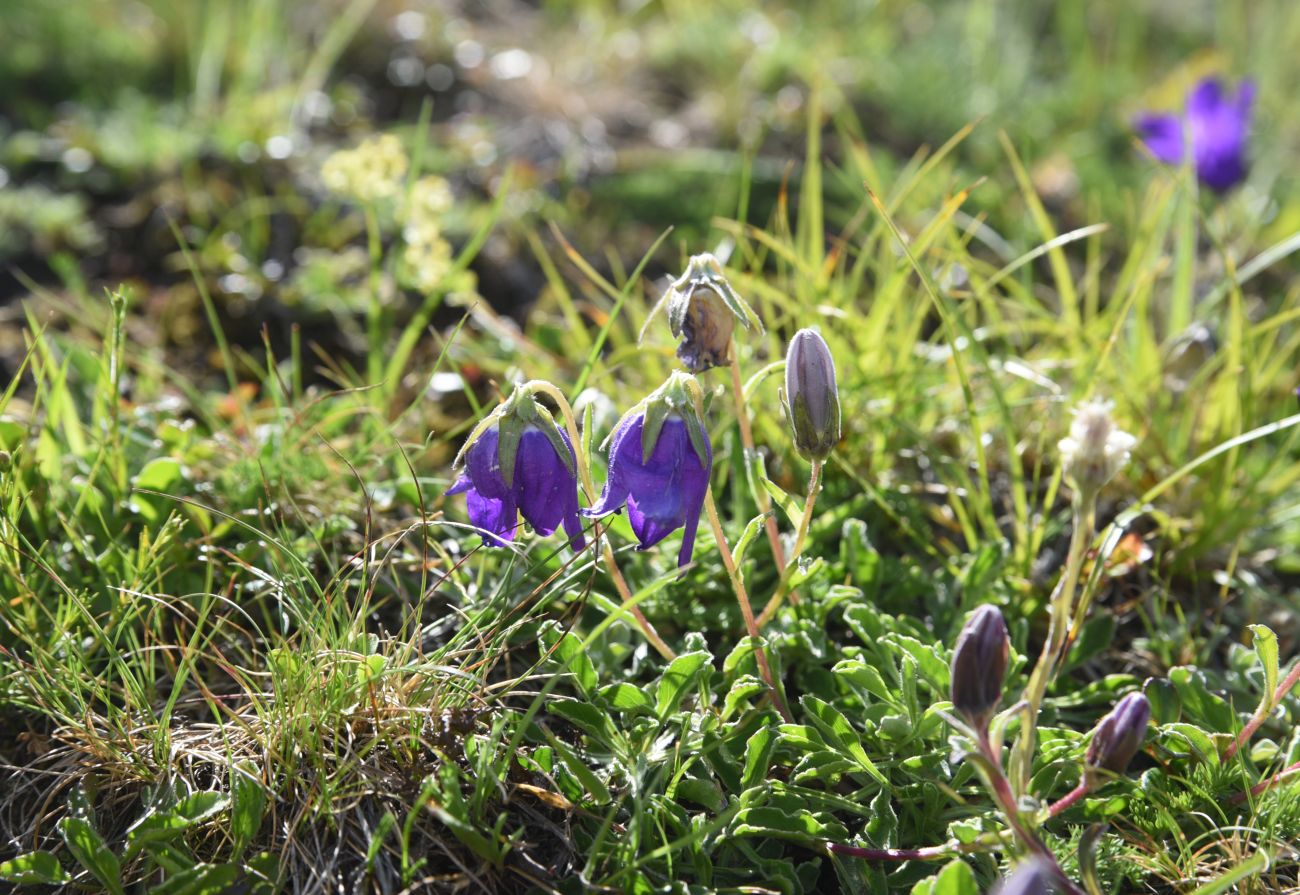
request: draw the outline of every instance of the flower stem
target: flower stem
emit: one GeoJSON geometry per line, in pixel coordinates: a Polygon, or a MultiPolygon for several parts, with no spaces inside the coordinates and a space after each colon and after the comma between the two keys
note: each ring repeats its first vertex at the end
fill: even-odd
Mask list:
{"type": "Polygon", "coordinates": [[[1233,757],[1240,748],[1245,745],[1267,718],[1271,712],[1300,680],[1300,660],[1297,660],[1293,667],[1276,689],[1271,698],[1267,703],[1262,704],[1238,735],[1234,742],[1229,745],[1225,750],[1222,757],[1225,761],[1233,757]]]}
{"type": "Polygon", "coordinates": [[[383,310],[380,293],[381,285],[382,247],[377,217],[373,206],[366,204],[364,214],[366,227],[369,259],[371,267],[369,277],[369,298],[366,310],[366,318],[368,343],[367,366],[367,385],[378,385],[383,373],[383,310]]]}
{"type": "Polygon", "coordinates": [[[754,642],[755,658],[764,681],[771,690],[774,703],[786,723],[793,723],[793,718],[781,695],[774,678],[763,646],[744,582],[737,567],[720,522],[710,486],[705,493],[704,505],[716,542],[741,610],[748,633],[754,642]]]}
{"type": "Polygon", "coordinates": [[[1048,810],[1048,817],[1052,819],[1073,805],[1090,791],[1090,787],[1085,776],[1073,790],[1051,805],[1048,810]]]}
{"type": "Polygon", "coordinates": [[[1054,676],[1066,642],[1077,587],[1088,548],[1094,536],[1096,491],[1088,494],[1076,493],[1072,534],[1065,568],[1050,601],[1048,634],[1023,695],[1024,708],[1021,729],[1010,754],[1010,773],[1015,782],[1015,791],[1024,794],[1028,789],[1036,738],[1037,719],[1047,687],[1054,676]]]}
{"type": "MultiPolygon", "coordinates": [[[[604,528],[598,522],[595,526],[595,537],[600,543],[603,560],[624,605],[637,623],[646,638],[662,657],[670,661],[676,658],[676,654],[660,636],[639,607],[632,605],[633,596],[627,583],[619,568],[612,548],[604,534],[604,528]]],[[[545,394],[554,400],[560,411],[577,460],[578,472],[589,504],[595,503],[597,496],[586,452],[580,449],[583,443],[572,408],[563,393],[551,383],[540,380],[531,380],[523,386],[545,394]]]]}
{"type": "Polygon", "coordinates": [[[796,563],[803,551],[820,486],[823,465],[821,461],[814,460],[811,465],[808,492],[791,557],[783,569],[777,588],[757,619],[757,625],[760,629],[767,623],[777,610],[788,591],[790,581],[794,572],[796,563]]]}
{"type": "Polygon", "coordinates": [[[978,853],[988,850],[981,843],[975,842],[966,844],[956,843],[918,848],[870,848],[850,846],[837,843],[828,843],[828,850],[835,854],[875,861],[941,860],[962,853],[978,853]]]}
{"type": "Polygon", "coordinates": [[[1025,824],[1010,783],[1002,768],[1001,762],[991,743],[987,729],[977,735],[977,744],[989,789],[1005,816],[1008,824],[1027,851],[1040,856],[1048,862],[1057,881],[1058,888],[1069,895],[1087,895],[1064,872],[1054,854],[1029,827],[1025,824]]]}
{"type": "MultiPolygon", "coordinates": [[[[757,456],[752,429],[744,396],[734,339],[731,347],[732,360],[730,364],[732,393],[739,425],[747,476],[748,478],[751,459],[757,456]]],[[[784,552],[780,540],[778,527],[775,517],[771,513],[771,500],[763,484],[755,481],[753,489],[759,512],[766,515],[765,526],[767,536],[778,571],[784,571],[786,563],[784,552]]],[[[798,601],[792,594],[792,601],[798,601]]]]}
{"type": "Polygon", "coordinates": [[[1239,804],[1248,798],[1260,795],[1275,785],[1282,782],[1300,772],[1300,762],[1295,762],[1273,776],[1257,784],[1246,793],[1241,793],[1228,800],[1230,804],[1239,804]]]}

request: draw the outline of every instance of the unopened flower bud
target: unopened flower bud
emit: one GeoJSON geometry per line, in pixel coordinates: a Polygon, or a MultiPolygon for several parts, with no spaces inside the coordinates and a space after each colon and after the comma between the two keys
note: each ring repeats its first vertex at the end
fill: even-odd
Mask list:
{"type": "Polygon", "coordinates": [[[993,895],[1049,895],[1057,891],[1055,875],[1049,862],[1041,856],[1034,856],[1016,867],[1013,873],[993,890],[993,895]]]}
{"type": "Polygon", "coordinates": [[[803,328],[791,339],[786,356],[786,407],[793,431],[796,449],[808,461],[825,461],[839,440],[841,419],[834,362],[828,347],[818,332],[803,328]]]}
{"type": "Polygon", "coordinates": [[[997,608],[991,605],[983,605],[974,612],[963,627],[954,650],[951,667],[951,700],[956,710],[978,731],[984,731],[1001,698],[1003,684],[1009,658],[1009,637],[1003,616],[997,608]]]}
{"type": "Polygon", "coordinates": [[[1085,754],[1085,765],[1088,773],[1095,776],[1097,771],[1107,771],[1113,774],[1122,774],[1144,742],[1150,715],[1150,707],[1147,699],[1143,694],[1135,692],[1123,697],[1115,706],[1098,724],[1085,754]]]}
{"type": "Polygon", "coordinates": [[[677,355],[692,373],[699,373],[716,366],[725,366],[731,362],[730,349],[735,324],[738,320],[746,329],[754,327],[761,333],[763,329],[761,322],[750,306],[738,295],[725,276],[721,263],[712,254],[691,256],[685,272],[670,285],[659,305],[655,309],[666,306],[670,329],[674,336],[680,339],[677,355]]]}
{"type": "Polygon", "coordinates": [[[1103,401],[1089,401],[1081,404],[1073,411],[1074,417],[1068,436],[1059,442],[1065,474],[1079,491],[1094,494],[1117,474],[1129,460],[1131,450],[1136,443],[1135,437],[1117,427],[1111,415],[1112,403],[1103,401]]]}

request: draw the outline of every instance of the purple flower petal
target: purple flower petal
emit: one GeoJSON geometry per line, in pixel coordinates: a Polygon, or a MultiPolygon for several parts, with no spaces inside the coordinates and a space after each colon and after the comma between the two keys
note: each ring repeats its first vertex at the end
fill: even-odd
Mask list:
{"type": "Polygon", "coordinates": [[[1216,80],[1201,81],[1188,102],[1188,119],[1191,136],[1193,157],[1199,179],[1213,190],[1225,191],[1244,179],[1246,172],[1245,153],[1253,88],[1244,84],[1236,97],[1229,98],[1216,80]]]}
{"type": "Polygon", "coordinates": [[[1180,164],[1183,158],[1183,144],[1182,121],[1174,115],[1145,114],[1137,118],[1134,125],[1143,142],[1155,158],[1167,164],[1180,164]]]}
{"type": "Polygon", "coordinates": [[[610,471],[604,492],[597,506],[585,511],[587,515],[604,515],[627,503],[630,522],[642,550],[651,547],[679,527],[687,526],[678,564],[689,563],[711,466],[711,447],[707,455],[708,463],[702,463],[692,446],[686,425],[679,417],[671,416],[665,421],[649,458],[643,461],[642,438],[645,417],[640,415],[630,418],[616,430],[610,450],[610,471]]]}
{"type": "Polygon", "coordinates": [[[467,474],[477,491],[484,496],[499,499],[504,499],[511,490],[503,478],[499,457],[499,429],[493,425],[483,433],[467,452],[465,467],[467,474]]]}
{"type": "MultiPolygon", "coordinates": [[[[544,433],[530,426],[522,435],[516,457],[515,477],[512,491],[524,517],[540,535],[550,536],[563,522],[572,538],[574,524],[581,533],[581,527],[577,522],[577,487],[576,478],[544,433]]],[[[561,432],[561,438],[568,448],[571,461],[576,462],[568,437],[561,432]]],[[[579,535],[574,549],[581,549],[582,540],[579,535]]]]}
{"type": "Polygon", "coordinates": [[[482,530],[485,542],[497,546],[504,546],[513,540],[515,531],[519,527],[517,506],[511,498],[497,499],[484,496],[474,488],[467,492],[467,510],[471,521],[478,529],[482,530]]]}

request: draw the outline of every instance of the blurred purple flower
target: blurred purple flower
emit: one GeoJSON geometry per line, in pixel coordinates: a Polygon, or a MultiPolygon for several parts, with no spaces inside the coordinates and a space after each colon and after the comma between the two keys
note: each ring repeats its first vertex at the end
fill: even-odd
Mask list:
{"type": "Polygon", "coordinates": [[[1246,174],[1246,149],[1255,86],[1251,80],[1243,81],[1232,96],[1216,77],[1200,80],[1189,96],[1184,116],[1147,113],[1136,118],[1135,127],[1150,152],[1159,160],[1168,164],[1181,164],[1185,154],[1184,140],[1190,140],[1192,162],[1199,180],[1215,191],[1224,192],[1241,182],[1246,174]]]}
{"type": "Polygon", "coordinates": [[[520,512],[538,534],[548,537],[562,524],[575,550],[582,550],[584,543],[578,509],[576,477],[572,469],[576,461],[570,441],[562,430],[556,430],[570,454],[568,462],[560,456],[550,438],[536,425],[526,425],[519,438],[511,480],[502,472],[499,425],[494,425],[484,431],[468,449],[465,456],[465,471],[446,494],[466,493],[468,514],[472,523],[484,532],[485,544],[502,547],[514,538],[520,512]]]}
{"type": "Polygon", "coordinates": [[[651,449],[646,452],[643,438],[646,422],[646,411],[628,414],[620,423],[611,437],[608,479],[598,504],[582,513],[594,517],[611,513],[626,503],[631,526],[640,543],[639,550],[649,549],[678,527],[685,527],[678,561],[679,567],[691,562],[696,532],[710,475],[712,456],[707,436],[701,428],[703,452],[697,451],[687,424],[678,412],[666,415],[651,449]]]}

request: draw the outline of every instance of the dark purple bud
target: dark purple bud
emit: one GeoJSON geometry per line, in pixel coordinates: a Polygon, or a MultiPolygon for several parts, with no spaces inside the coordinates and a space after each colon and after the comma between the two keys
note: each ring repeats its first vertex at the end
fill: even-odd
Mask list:
{"type": "Polygon", "coordinates": [[[1018,865],[1011,875],[1004,879],[993,891],[993,895],[1050,895],[1057,891],[1055,871],[1049,862],[1041,856],[1034,856],[1018,865]]]}
{"type": "Polygon", "coordinates": [[[640,543],[639,550],[649,549],[677,528],[684,528],[678,566],[690,563],[697,529],[710,476],[712,458],[711,445],[685,386],[686,375],[679,372],[634,410],[623,417],[610,437],[608,478],[598,504],[582,513],[594,517],[611,513],[626,505],[631,526],[640,543]]]}
{"type": "Polygon", "coordinates": [[[539,535],[549,536],[562,524],[575,551],[584,547],[577,495],[576,458],[568,436],[557,427],[549,412],[521,390],[492,414],[472,437],[457,459],[465,464],[463,472],[446,494],[466,493],[469,520],[484,533],[484,544],[502,547],[514,539],[521,514],[539,535]]]}
{"type": "Polygon", "coordinates": [[[1188,97],[1185,114],[1181,116],[1169,114],[1143,114],[1136,119],[1135,127],[1148,150],[1159,160],[1168,164],[1181,164],[1187,153],[1186,144],[1190,143],[1191,157],[1198,179],[1209,188],[1219,192],[1227,191],[1245,178],[1247,168],[1246,153],[1255,87],[1252,81],[1244,81],[1232,96],[1215,77],[1199,81],[1188,97]]]}
{"type": "Polygon", "coordinates": [[[951,700],[956,710],[978,731],[983,732],[1001,699],[1003,684],[1009,658],[1009,637],[1003,616],[996,607],[987,604],[978,608],[968,619],[959,636],[954,650],[951,667],[951,700]]]}
{"type": "Polygon", "coordinates": [[[1143,694],[1136,692],[1125,695],[1098,724],[1085,754],[1085,766],[1089,773],[1102,770],[1121,775],[1144,742],[1150,717],[1150,707],[1147,699],[1143,694]]]}
{"type": "Polygon", "coordinates": [[[810,461],[825,461],[839,440],[841,419],[834,362],[828,347],[818,332],[803,328],[792,338],[787,351],[785,396],[796,448],[803,457],[810,461]]]}

